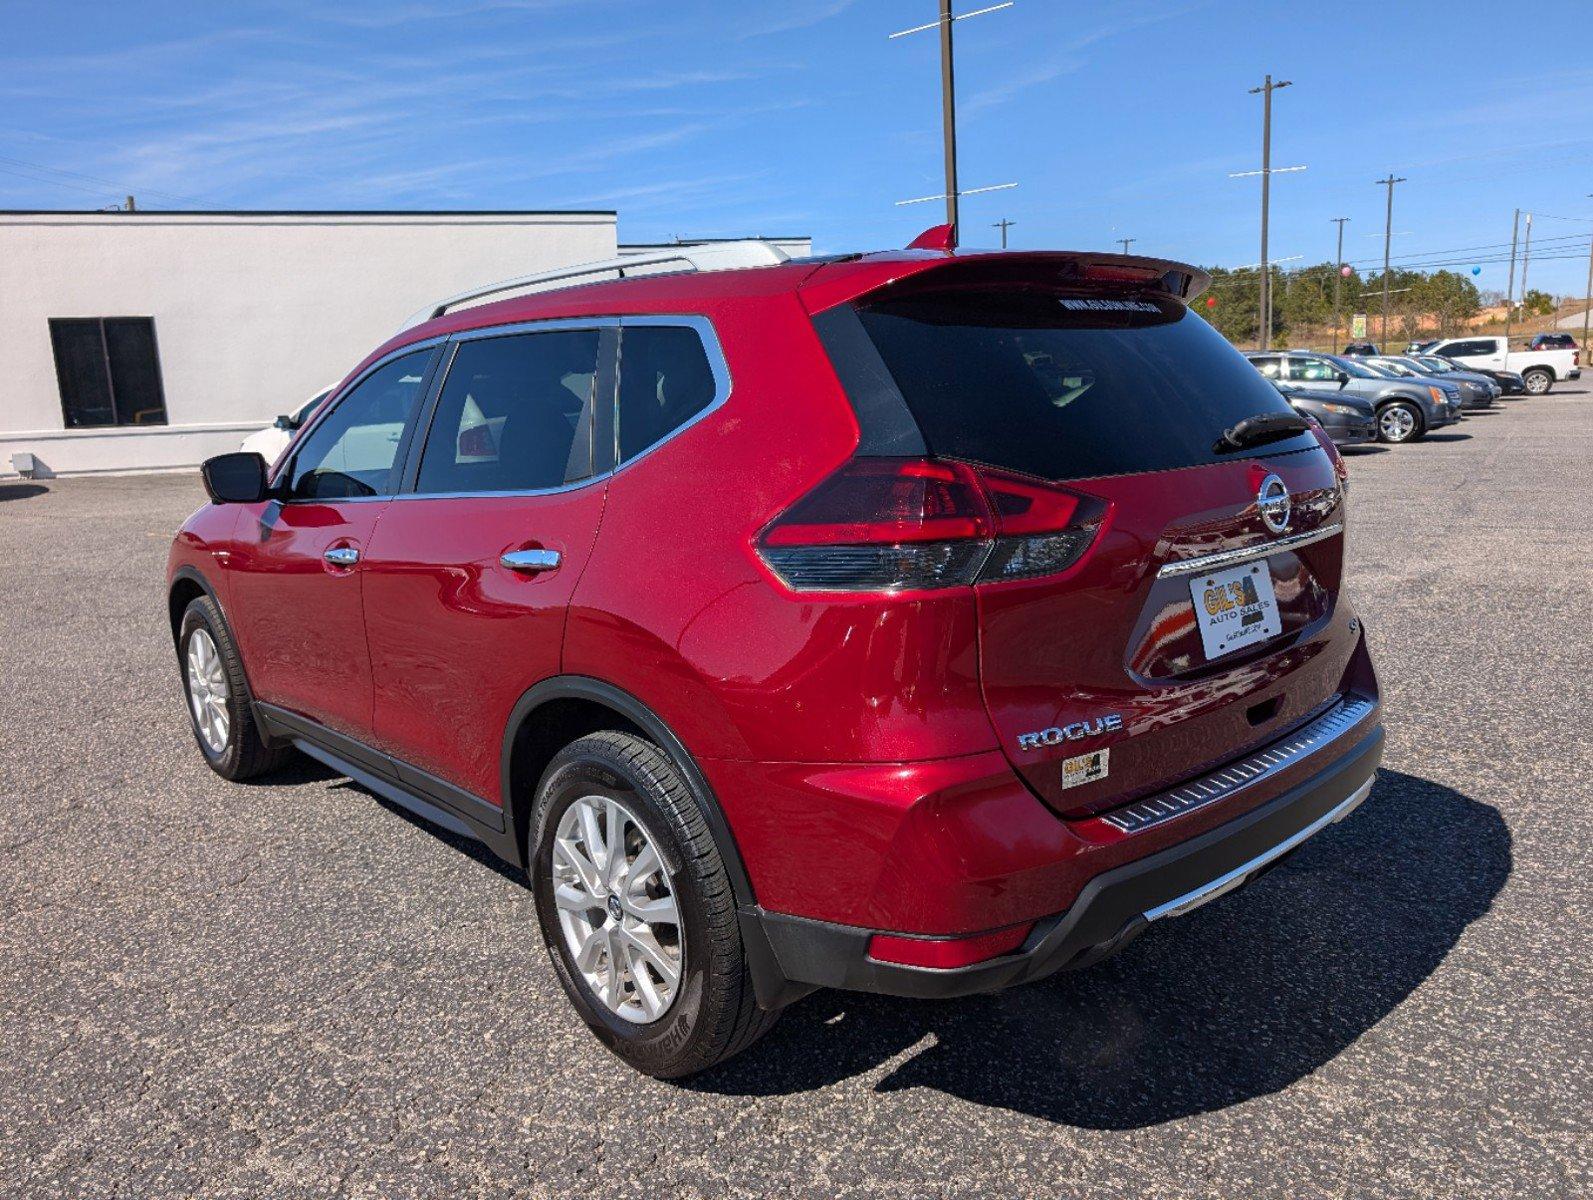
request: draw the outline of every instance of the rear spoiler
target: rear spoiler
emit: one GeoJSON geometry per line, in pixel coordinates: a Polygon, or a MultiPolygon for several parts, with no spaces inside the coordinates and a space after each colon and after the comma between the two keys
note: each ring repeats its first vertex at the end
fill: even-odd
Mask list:
{"type": "Polygon", "coordinates": [[[1173,260],[1102,252],[1040,251],[940,251],[911,249],[850,259],[818,267],[801,285],[804,304],[815,314],[842,303],[854,302],[885,292],[912,291],[919,287],[1013,283],[1045,283],[1063,287],[1117,285],[1162,292],[1188,303],[1210,286],[1210,274],[1198,267],[1173,260]]]}

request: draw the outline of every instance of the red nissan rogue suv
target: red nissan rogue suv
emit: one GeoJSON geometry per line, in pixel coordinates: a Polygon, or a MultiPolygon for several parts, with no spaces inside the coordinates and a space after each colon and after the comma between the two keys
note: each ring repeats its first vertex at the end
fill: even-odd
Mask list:
{"type": "Polygon", "coordinates": [[[169,555],[169,614],[199,750],[229,780],[267,773],[295,749],[527,870],[552,964],[581,1017],[622,1058],[658,1077],[697,1072],[752,1044],[785,1005],[820,986],[939,998],[991,990],[1097,962],[1145,929],[1248,882],[1367,796],[1383,746],[1378,686],[1360,625],[1342,589],[1346,473],[1329,440],[1185,305],[1208,281],[1198,268],[1138,256],[930,249],[789,261],[774,248],[745,242],[512,280],[444,303],[371,354],[332,394],[274,467],[243,453],[205,463],[210,503],[185,523],[169,555]]]}

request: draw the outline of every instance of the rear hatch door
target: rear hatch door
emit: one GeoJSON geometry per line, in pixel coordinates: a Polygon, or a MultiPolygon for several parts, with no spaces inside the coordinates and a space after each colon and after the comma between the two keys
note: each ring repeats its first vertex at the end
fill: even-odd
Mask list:
{"type": "Polygon", "coordinates": [[[856,311],[933,454],[1032,479],[1101,501],[1092,548],[1059,575],[978,585],[980,673],[988,713],[1008,759],[1038,795],[1066,815],[1086,815],[1166,789],[1278,737],[1332,703],[1354,640],[1332,617],[1341,581],[1343,494],[1335,459],[1315,433],[1281,427],[1234,445],[1223,437],[1245,420],[1293,413],[1286,400],[1205,322],[1176,298],[1149,288],[1021,286],[937,288],[922,278],[913,286],[864,299],[856,311]]]}

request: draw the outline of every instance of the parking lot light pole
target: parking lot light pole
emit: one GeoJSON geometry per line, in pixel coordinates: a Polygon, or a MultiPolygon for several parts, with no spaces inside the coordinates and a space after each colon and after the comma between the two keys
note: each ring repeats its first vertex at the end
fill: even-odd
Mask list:
{"type": "Polygon", "coordinates": [[[1382,288],[1382,311],[1381,348],[1386,354],[1388,346],[1389,295],[1390,247],[1392,232],[1392,207],[1394,186],[1398,183],[1406,181],[1403,177],[1394,177],[1391,171],[1388,177],[1375,182],[1387,187],[1387,197],[1385,227],[1385,246],[1382,288]]]}
{"type": "Polygon", "coordinates": [[[1128,255],[1130,245],[1138,239],[1132,238],[1114,239],[1122,246],[1124,255],[1128,255]]]}
{"type": "Polygon", "coordinates": [[[1017,222],[1004,218],[991,226],[1000,229],[1001,244],[1001,249],[1008,249],[1008,229],[1017,222]]]}
{"type": "Polygon", "coordinates": [[[1337,225],[1337,247],[1334,280],[1333,321],[1332,348],[1337,346],[1339,339],[1341,308],[1340,302],[1343,265],[1343,226],[1351,218],[1345,217],[1329,219],[1337,225]]]}

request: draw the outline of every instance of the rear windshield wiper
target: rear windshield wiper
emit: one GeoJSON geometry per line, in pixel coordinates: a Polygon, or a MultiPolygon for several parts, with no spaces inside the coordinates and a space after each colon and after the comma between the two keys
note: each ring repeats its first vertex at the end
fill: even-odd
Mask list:
{"type": "Polygon", "coordinates": [[[1226,453],[1285,438],[1310,429],[1310,422],[1304,417],[1295,413],[1262,413],[1245,418],[1225,430],[1214,446],[1215,453],[1226,453]]]}

